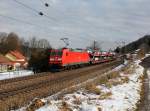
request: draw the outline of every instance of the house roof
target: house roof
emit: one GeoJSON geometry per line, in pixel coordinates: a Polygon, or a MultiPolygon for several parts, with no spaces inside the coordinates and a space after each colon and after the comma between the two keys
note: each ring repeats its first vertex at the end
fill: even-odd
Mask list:
{"type": "Polygon", "coordinates": [[[11,61],[4,56],[0,54],[0,64],[10,64],[8,65],[13,64],[11,61]]]}
{"type": "Polygon", "coordinates": [[[27,61],[26,57],[21,54],[20,52],[15,50],[16,51],[11,51],[4,56],[7,57],[10,61],[14,63],[14,64],[19,63],[22,65],[25,65],[23,64],[27,63],[27,61]]]}
{"type": "Polygon", "coordinates": [[[15,50],[16,51],[11,51],[10,54],[11,54],[17,58],[18,59],[24,59],[25,60],[26,59],[25,56],[23,56],[20,52],[15,50]]]}
{"type": "Polygon", "coordinates": [[[16,61],[18,59],[16,57],[9,53],[4,56],[9,59],[11,61],[16,61]]]}

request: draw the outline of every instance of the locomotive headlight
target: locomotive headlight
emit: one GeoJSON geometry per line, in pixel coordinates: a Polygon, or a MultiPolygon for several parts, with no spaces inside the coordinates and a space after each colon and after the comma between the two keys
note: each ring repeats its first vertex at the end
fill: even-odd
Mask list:
{"type": "Polygon", "coordinates": [[[62,59],[63,58],[58,58],[58,61],[61,61],[62,59]]]}
{"type": "Polygon", "coordinates": [[[50,58],[50,61],[54,61],[54,58],[50,58]]]}

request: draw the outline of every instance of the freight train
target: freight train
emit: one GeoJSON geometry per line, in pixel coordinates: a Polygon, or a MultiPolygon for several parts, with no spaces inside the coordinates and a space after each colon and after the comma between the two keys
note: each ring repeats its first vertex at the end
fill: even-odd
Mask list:
{"type": "Polygon", "coordinates": [[[104,52],[93,50],[95,51],[80,50],[76,50],[65,48],[61,49],[51,49],[50,51],[49,62],[49,66],[50,64],[51,68],[64,69],[70,69],[80,67],[85,65],[96,64],[107,62],[111,61],[115,59],[115,54],[111,52],[104,52]]]}

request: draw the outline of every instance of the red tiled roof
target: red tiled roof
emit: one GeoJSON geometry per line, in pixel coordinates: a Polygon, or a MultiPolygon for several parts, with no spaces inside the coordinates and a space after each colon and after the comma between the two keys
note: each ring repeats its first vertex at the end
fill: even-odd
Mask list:
{"type": "Polygon", "coordinates": [[[17,58],[18,59],[25,59],[23,60],[27,59],[19,52],[15,50],[16,51],[11,51],[10,54],[11,54],[17,58]]]}

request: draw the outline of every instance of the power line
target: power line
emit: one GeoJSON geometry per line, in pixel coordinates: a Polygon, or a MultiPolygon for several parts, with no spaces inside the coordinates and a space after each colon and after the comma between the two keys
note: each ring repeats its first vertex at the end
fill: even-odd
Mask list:
{"type": "Polygon", "coordinates": [[[11,20],[25,24],[31,25],[36,27],[40,27],[42,29],[47,29],[43,31],[46,31],[44,32],[51,33],[47,30],[50,30],[46,28],[36,24],[33,24],[33,23],[22,20],[12,17],[0,14],[0,17],[6,18],[11,20]]]}
{"type": "Polygon", "coordinates": [[[33,8],[32,8],[29,6],[19,1],[15,0],[12,0],[19,4],[35,12],[39,13],[39,11],[33,8]]]}
{"type": "MultiPolygon", "coordinates": [[[[37,13],[42,16],[46,16],[45,17],[54,21],[55,21],[57,20],[53,18],[46,15],[42,12],[35,9],[19,1],[15,0],[14,0],[15,2],[33,11],[37,13]]],[[[88,38],[79,37],[82,39],[87,40],[92,40],[90,39],[86,39],[88,38]]],[[[41,0],[39,0],[43,3],[45,1],[41,0]]],[[[57,21],[56,23],[58,23],[57,21]]]]}
{"type": "Polygon", "coordinates": [[[41,3],[45,5],[45,7],[49,7],[49,4],[46,2],[42,0],[39,1],[43,2],[41,3]]]}
{"type": "Polygon", "coordinates": [[[38,27],[40,26],[29,22],[18,19],[8,16],[0,14],[0,16],[6,18],[10,19],[14,21],[21,22],[29,25],[38,26],[38,27]]]}
{"type": "MultiPolygon", "coordinates": [[[[35,24],[34,24],[30,22],[25,21],[11,17],[10,16],[2,15],[0,14],[1,17],[4,17],[18,22],[24,23],[30,25],[36,26],[37,27],[41,27],[42,29],[44,28],[39,25],[35,24]]],[[[40,16],[42,14],[46,17],[50,19],[53,19],[51,18],[50,17],[46,15],[41,12],[40,12],[37,10],[19,1],[15,0],[14,0],[15,2],[33,11],[37,13],[41,13],[40,16]]],[[[80,39],[87,40],[87,41],[92,40],[87,38],[81,37],[80,37],[80,39]]],[[[53,20],[55,20],[54,18],[53,20]]],[[[74,37],[73,39],[75,39],[74,37]]],[[[49,33],[49,32],[48,31],[48,33],[49,33]]],[[[77,38],[76,37],[76,39],[77,39],[77,38]]]]}
{"type": "MultiPolygon", "coordinates": [[[[26,21],[12,17],[0,14],[0,17],[6,18],[11,20],[25,24],[30,25],[37,27],[39,27],[45,31],[46,32],[51,34],[48,30],[50,30],[46,28],[36,24],[26,21]],[[46,30],[44,30],[45,28],[46,30]]],[[[80,39],[86,40],[85,39],[81,37],[80,39]]],[[[78,38],[74,38],[72,39],[76,39],[78,38]]],[[[67,34],[67,33],[66,32],[66,34],[67,34]]],[[[68,34],[69,34],[69,33],[68,32],[68,34]]]]}
{"type": "MultiPolygon", "coordinates": [[[[48,31],[49,29],[46,28],[36,24],[26,21],[12,17],[0,14],[1,17],[5,18],[18,22],[25,24],[31,25],[36,27],[40,27],[42,29],[47,29],[45,30],[43,31],[46,31],[47,33],[51,33],[48,31]]],[[[73,39],[75,39],[74,37],[73,39]]],[[[69,33],[68,32],[68,34],[69,34],[69,33]]],[[[81,38],[82,38],[82,37],[81,36],[81,38]]],[[[83,39],[84,39],[84,38],[83,37],[83,39]]]]}
{"type": "Polygon", "coordinates": [[[56,19],[48,16],[46,15],[41,11],[39,11],[21,2],[16,0],[12,0],[15,2],[25,7],[26,8],[27,8],[37,13],[42,16],[44,16],[49,19],[55,21],[56,21],[56,19]]]}

